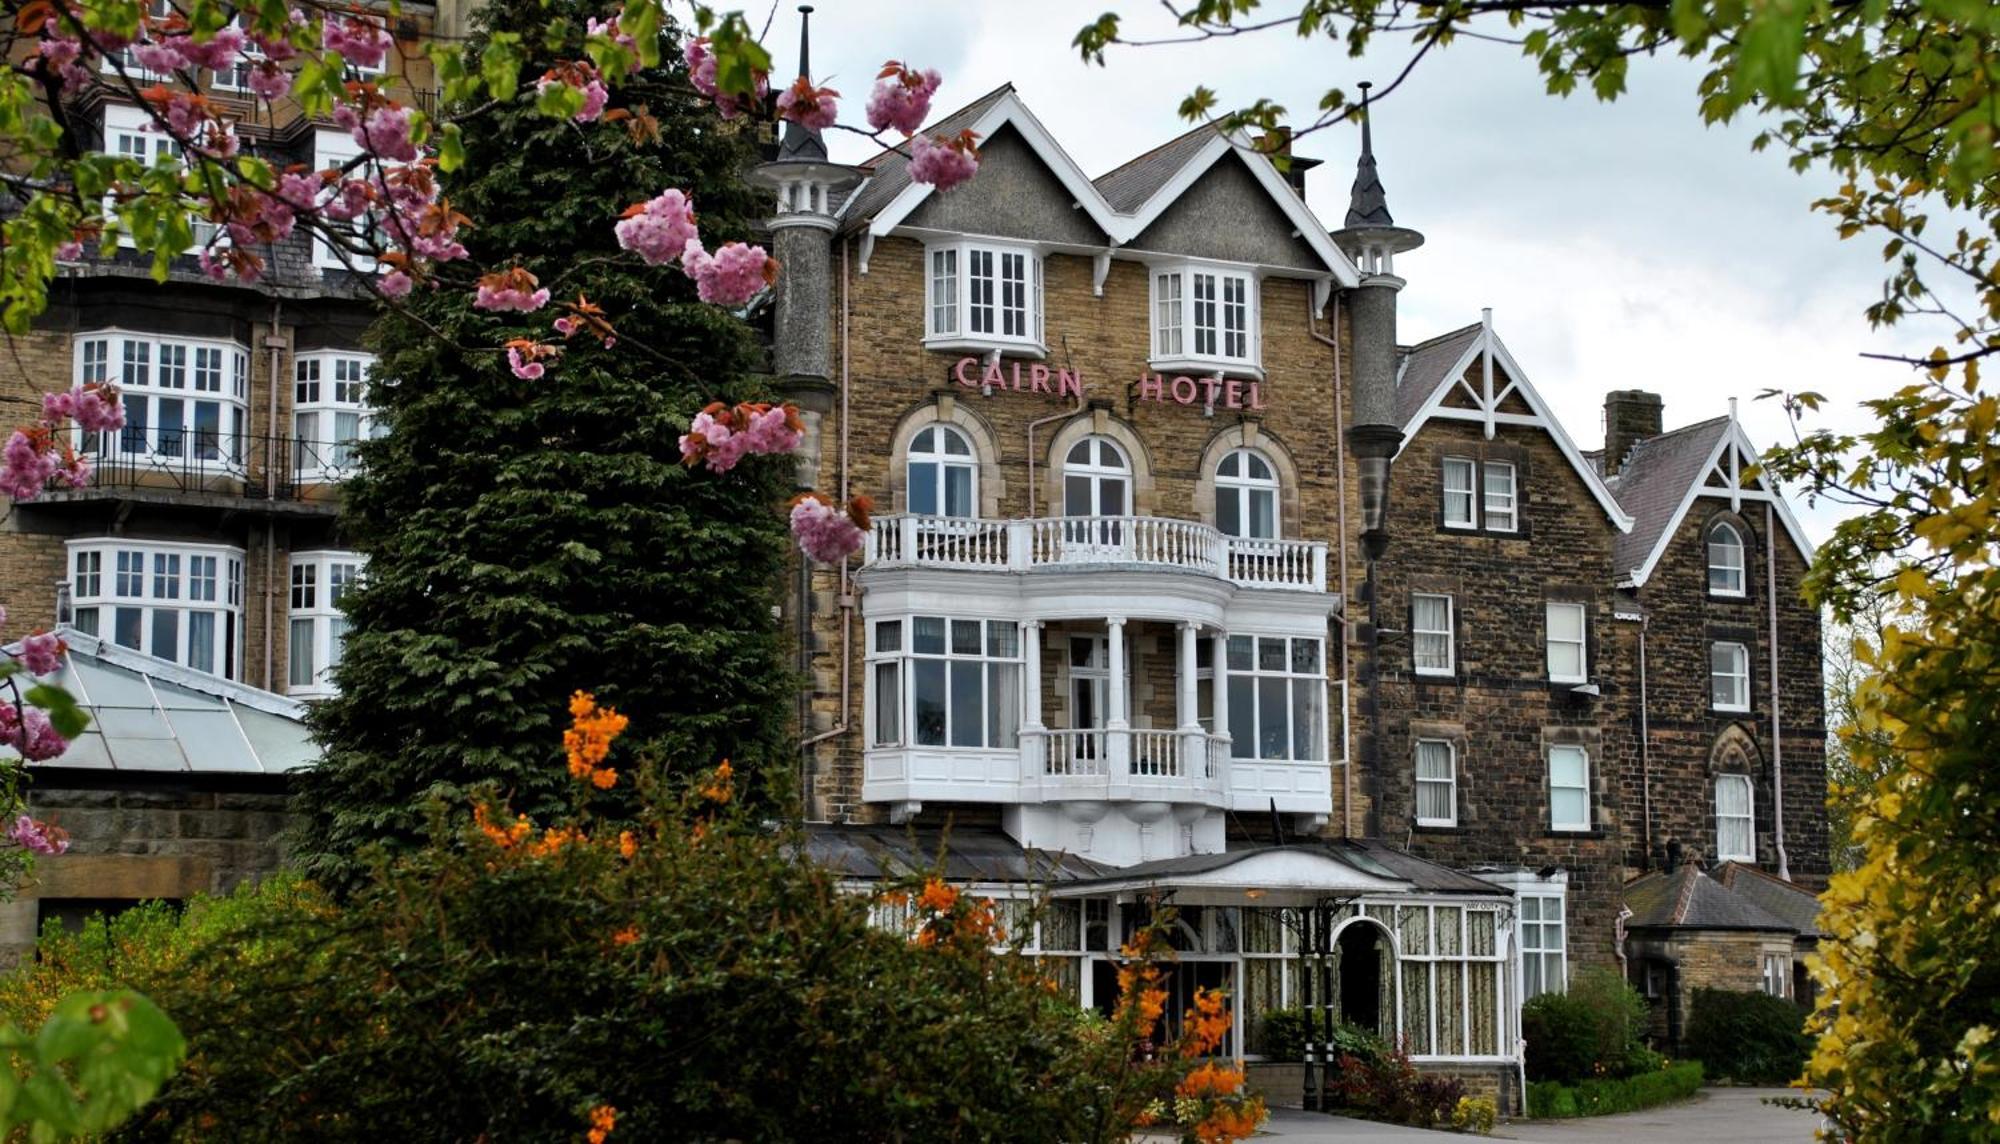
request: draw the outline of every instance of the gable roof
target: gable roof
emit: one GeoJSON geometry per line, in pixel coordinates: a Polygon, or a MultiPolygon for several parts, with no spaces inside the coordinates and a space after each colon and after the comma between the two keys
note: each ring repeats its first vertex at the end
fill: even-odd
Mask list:
{"type": "Polygon", "coordinates": [[[1730,861],[1717,866],[1716,877],[1721,884],[1798,930],[1802,936],[1819,937],[1820,901],[1813,892],[1768,872],[1740,862],[1730,861]]]}
{"type": "Polygon", "coordinates": [[[1696,929],[1764,931],[1799,933],[1798,928],[1712,878],[1691,862],[1672,873],[1654,872],[1628,883],[1622,896],[1631,915],[1625,922],[1627,929],[1696,929]]]}
{"type": "Polygon", "coordinates": [[[1424,423],[1433,418],[1482,423],[1489,440],[1501,424],[1540,428],[1548,434],[1612,524],[1622,532],[1631,530],[1633,523],[1591,463],[1586,460],[1489,323],[1484,321],[1419,344],[1403,356],[1394,403],[1404,436],[1397,453],[1408,446],[1424,423]],[[1479,392],[1465,374],[1488,353],[1497,368],[1493,393],[1479,392]],[[1456,388],[1462,389],[1475,408],[1445,406],[1444,398],[1456,388]],[[1502,409],[1510,396],[1517,396],[1530,411],[1525,414],[1502,409]],[[1498,371],[1505,374],[1504,384],[1499,384],[1498,371]]]}
{"type": "Polygon", "coordinates": [[[1705,421],[1641,441],[1633,447],[1611,486],[1618,501],[1634,518],[1634,527],[1615,544],[1616,565],[1625,586],[1641,586],[1649,578],[1698,496],[1728,498],[1738,510],[1744,500],[1770,503],[1781,525],[1803,557],[1810,562],[1814,549],[1783,496],[1774,490],[1767,476],[1745,483],[1741,471],[1758,462],[1759,452],[1732,415],[1705,421]],[[1722,483],[1709,485],[1711,476],[1722,483]]]}
{"type": "MultiPolygon", "coordinates": [[[[1027,107],[1009,83],[923,128],[926,135],[953,135],[967,129],[986,139],[1005,126],[1017,131],[1115,248],[1136,238],[1225,155],[1236,154],[1336,280],[1347,287],[1359,283],[1358,271],[1269,158],[1240,138],[1203,125],[1127,163],[1093,183],[1027,107]]],[[[861,230],[872,239],[893,232],[936,188],[909,180],[907,156],[893,148],[861,164],[870,178],[843,203],[840,216],[844,231],[861,230]]]]}

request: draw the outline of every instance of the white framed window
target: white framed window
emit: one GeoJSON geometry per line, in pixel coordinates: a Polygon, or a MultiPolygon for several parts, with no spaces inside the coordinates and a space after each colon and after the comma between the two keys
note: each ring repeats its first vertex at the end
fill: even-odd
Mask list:
{"type": "Polygon", "coordinates": [[[1588,754],[1582,747],[1559,745],[1548,748],[1550,829],[1562,831],[1586,831],[1592,828],[1588,754]]]}
{"type": "Polygon", "coordinates": [[[367,560],[361,553],[336,550],[296,552],[291,557],[288,644],[288,693],[295,696],[321,696],[334,694],[331,670],[340,663],[349,622],[340,605],[358,583],[367,560]]]}
{"type": "Polygon", "coordinates": [[[926,345],[934,349],[1019,349],[1038,354],[1043,350],[1043,260],[1031,247],[977,242],[962,242],[927,247],[929,272],[926,277],[926,345]]]}
{"type": "Polygon", "coordinates": [[[1746,549],[1742,535],[1733,525],[1725,521],[1719,521],[1709,529],[1706,539],[1708,577],[1708,590],[1711,595],[1740,597],[1746,595],[1747,578],[1746,549]]]}
{"type": "Polygon", "coordinates": [[[1228,719],[1234,757],[1246,759],[1316,761],[1325,759],[1326,723],[1326,686],[1321,638],[1230,635],[1226,645],[1226,676],[1228,719]]]}
{"type": "Polygon", "coordinates": [[[1474,480],[1475,464],[1471,459],[1456,457],[1445,457],[1442,466],[1443,509],[1442,516],[1444,527],[1469,529],[1477,527],[1474,498],[1474,480]]]}
{"type": "Polygon", "coordinates": [[[73,623],[77,630],[128,648],[226,678],[238,678],[241,659],[243,550],[226,546],[139,541],[115,538],[68,541],[73,623]]]}
{"type": "Polygon", "coordinates": [[[1215,471],[1217,529],[1228,536],[1274,540],[1279,532],[1278,505],[1279,483],[1274,469],[1263,455],[1252,449],[1235,449],[1222,458],[1215,471]]]}
{"type": "Polygon", "coordinates": [[[1715,710],[1740,712],[1749,710],[1750,691],[1749,672],[1749,652],[1744,644],[1729,642],[1716,642],[1711,644],[1711,684],[1712,706],[1715,710]]]}
{"type": "Polygon", "coordinates": [[[1013,749],[1017,746],[1021,706],[1022,657],[1017,621],[967,619],[939,616],[914,616],[873,622],[871,626],[870,672],[871,735],[877,746],[903,742],[926,747],[1013,749]]]}
{"type": "Polygon", "coordinates": [[[1755,862],[1753,789],[1749,776],[1738,774],[1717,775],[1715,786],[1715,804],[1717,839],[1716,859],[1724,861],[1755,862]]]}
{"type": "Polygon", "coordinates": [[[1419,826],[1456,826],[1455,750],[1453,744],[1445,740],[1417,739],[1415,747],[1416,821],[1419,826]]]}
{"type": "Polygon", "coordinates": [[[1587,617],[1585,604],[1550,601],[1546,605],[1546,646],[1548,677],[1552,683],[1584,683],[1588,681],[1587,642],[1587,617]]]}
{"type": "Polygon", "coordinates": [[[76,384],[109,382],[120,389],[126,424],[121,430],[77,436],[79,449],[99,456],[98,465],[141,472],[215,471],[240,474],[244,465],[249,379],[248,350],[238,343],[165,337],[119,330],[101,330],[78,334],[74,340],[76,384]]]}
{"type": "Polygon", "coordinates": [[[1786,998],[1789,992],[1791,958],[1785,954],[1765,953],[1762,958],[1763,966],[1763,984],[1764,992],[1773,997],[1786,998]]]}
{"type": "Polygon", "coordinates": [[[912,514],[972,519],[978,515],[977,486],[977,468],[972,447],[963,432],[941,424],[923,428],[913,439],[907,458],[907,510],[912,514]]]}
{"type": "Polygon", "coordinates": [[[1523,894],[1518,899],[1521,960],[1521,998],[1525,1001],[1546,992],[1566,992],[1566,942],[1565,899],[1562,895],[1523,894]]]}
{"type": "MultiPolygon", "coordinates": [[[[101,64],[101,70],[107,73],[115,73],[118,69],[113,60],[115,54],[118,63],[122,64],[126,75],[136,83],[153,82],[172,82],[175,78],[172,74],[155,72],[140,65],[130,45],[116,53],[107,53],[101,64]]],[[[172,0],[146,0],[142,6],[146,16],[159,21],[166,20],[174,12],[172,0]]],[[[150,36],[143,36],[142,40],[155,39],[150,36]]]]}
{"type": "Polygon", "coordinates": [[[1180,263],[1156,268],[1152,275],[1153,357],[1150,364],[1156,368],[1231,368],[1255,370],[1261,361],[1257,301],[1257,280],[1251,271],[1199,263],[1180,263]]]}
{"type": "Polygon", "coordinates": [[[1065,456],[1063,468],[1064,490],[1063,515],[1068,517],[1123,516],[1131,514],[1132,494],[1131,467],[1122,450],[1115,442],[1103,437],[1088,437],[1074,444],[1065,456]]]}
{"type": "MultiPolygon", "coordinates": [[[[361,148],[348,132],[327,128],[317,128],[314,133],[314,169],[322,171],[340,168],[362,154],[361,148]]],[[[320,236],[315,234],[312,245],[313,265],[321,269],[342,270],[349,269],[340,254],[320,236]]],[[[365,214],[349,222],[326,219],[328,226],[343,228],[365,239],[369,238],[373,223],[370,215],[365,214]]],[[[370,272],[376,268],[376,261],[371,256],[349,253],[349,258],[356,272],[370,272]]],[[[330,184],[322,188],[319,199],[321,206],[335,198],[337,184],[330,184]]],[[[354,176],[366,175],[374,164],[356,168],[354,176]]],[[[408,224],[414,226],[415,220],[409,219],[408,224]]]]}
{"type": "Polygon", "coordinates": [[[1451,675],[1455,670],[1454,601],[1451,595],[1418,593],[1412,595],[1413,667],[1418,675],[1451,675]]]}
{"type": "MultiPolygon", "coordinates": [[[[108,154],[135,159],[149,167],[166,162],[184,166],[182,154],[174,140],[163,131],[157,129],[150,114],[142,108],[107,102],[103,108],[104,151],[108,154]]],[[[196,217],[189,217],[194,240],[188,249],[188,254],[207,246],[217,237],[218,224],[196,217]]],[[[132,69],[136,76],[155,77],[133,64],[132,69]]],[[[104,214],[109,218],[113,212],[112,202],[107,197],[104,214]]],[[[130,234],[120,234],[123,245],[132,245],[130,234]]]]}
{"type": "Polygon", "coordinates": [[[1485,526],[1488,530],[1512,532],[1517,528],[1517,495],[1515,466],[1509,463],[1488,461],[1482,466],[1483,488],[1483,507],[1485,526]]]}
{"type": "Polygon", "coordinates": [[[298,483],[333,482],[351,475],[356,464],[355,443],[379,434],[367,398],[367,383],[375,361],[371,355],[325,350],[298,353],[294,360],[293,468],[298,483]]]}

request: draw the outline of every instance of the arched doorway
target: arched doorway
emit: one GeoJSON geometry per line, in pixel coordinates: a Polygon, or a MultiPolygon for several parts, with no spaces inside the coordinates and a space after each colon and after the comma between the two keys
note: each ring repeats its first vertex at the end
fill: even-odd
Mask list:
{"type": "Polygon", "coordinates": [[[1336,942],[1339,1013],[1343,1022],[1386,1036],[1391,1013],[1384,1011],[1392,1007],[1390,946],[1387,935],[1379,926],[1364,921],[1347,926],[1339,935],[1336,942]]]}

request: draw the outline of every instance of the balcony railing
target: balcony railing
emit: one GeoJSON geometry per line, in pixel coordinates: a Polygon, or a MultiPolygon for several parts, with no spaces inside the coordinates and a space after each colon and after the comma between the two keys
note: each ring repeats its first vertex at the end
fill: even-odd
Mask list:
{"type": "Polygon", "coordinates": [[[1197,785],[1211,785],[1227,758],[1229,739],[1204,732],[1163,729],[1050,728],[1021,731],[1029,771],[1059,782],[1066,779],[1097,780],[1124,778],[1147,780],[1185,780],[1197,785]]]}
{"type": "Polygon", "coordinates": [[[325,441],[294,437],[233,433],[214,429],[170,430],[129,426],[85,442],[84,451],[94,466],[87,487],[214,494],[252,499],[309,500],[352,475],[358,465],[356,440],[325,441]]]}
{"type": "Polygon", "coordinates": [[[1096,565],[1132,565],[1199,572],[1248,587],[1324,592],[1327,548],[1325,542],[1233,537],[1196,522],[1156,517],[1076,517],[997,521],[930,516],[904,515],[876,517],[864,549],[864,566],[910,566],[968,570],[1025,571],[1041,568],[1079,568],[1096,565]]]}

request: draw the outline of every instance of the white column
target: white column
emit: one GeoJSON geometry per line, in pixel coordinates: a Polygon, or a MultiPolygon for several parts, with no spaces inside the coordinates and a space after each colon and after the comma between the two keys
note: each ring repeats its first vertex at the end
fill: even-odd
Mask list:
{"type": "Polygon", "coordinates": [[[1124,627],[1126,620],[1122,617],[1107,618],[1109,671],[1109,684],[1107,702],[1107,728],[1126,730],[1129,726],[1126,697],[1127,684],[1124,627]]]}
{"type": "Polygon", "coordinates": [[[1043,730],[1041,633],[1044,624],[1039,621],[1027,621],[1022,624],[1021,640],[1024,659],[1023,685],[1025,694],[1023,723],[1026,729],[1043,730]]]}
{"type": "Polygon", "coordinates": [[[1181,624],[1178,663],[1178,713],[1180,726],[1183,730],[1197,727],[1199,722],[1197,680],[1197,647],[1199,624],[1192,621],[1185,621],[1181,624]]]}
{"type": "MultiPolygon", "coordinates": [[[[1214,712],[1213,717],[1213,733],[1227,743],[1230,733],[1229,695],[1226,672],[1228,638],[1226,632],[1218,631],[1212,638],[1212,655],[1213,675],[1212,688],[1214,712]]],[[[1218,746],[1218,751],[1222,759],[1227,759],[1232,752],[1218,746]]]]}

